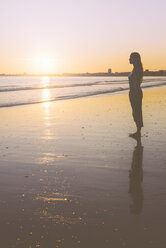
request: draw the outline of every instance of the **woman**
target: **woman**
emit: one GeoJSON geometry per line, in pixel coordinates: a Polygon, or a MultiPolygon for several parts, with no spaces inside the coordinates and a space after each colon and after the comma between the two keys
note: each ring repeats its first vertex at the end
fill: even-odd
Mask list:
{"type": "Polygon", "coordinates": [[[135,137],[139,137],[141,134],[141,128],[143,127],[142,110],[142,102],[143,94],[140,86],[142,82],[143,76],[143,69],[141,61],[141,58],[139,53],[133,52],[135,53],[131,53],[129,61],[130,61],[130,64],[133,64],[133,71],[130,73],[129,78],[129,87],[130,85],[129,97],[132,109],[133,117],[134,120],[136,124],[137,129],[136,133],[130,135],[130,136],[135,137]]]}

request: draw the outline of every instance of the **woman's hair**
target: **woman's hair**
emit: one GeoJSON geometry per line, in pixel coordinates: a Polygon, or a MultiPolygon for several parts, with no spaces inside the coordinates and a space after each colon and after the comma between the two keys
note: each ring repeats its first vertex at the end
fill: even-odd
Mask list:
{"type": "Polygon", "coordinates": [[[143,68],[141,60],[141,57],[139,53],[135,52],[134,52],[132,53],[131,53],[130,57],[132,58],[132,62],[134,66],[134,71],[140,75],[142,78],[143,76],[143,68]]]}

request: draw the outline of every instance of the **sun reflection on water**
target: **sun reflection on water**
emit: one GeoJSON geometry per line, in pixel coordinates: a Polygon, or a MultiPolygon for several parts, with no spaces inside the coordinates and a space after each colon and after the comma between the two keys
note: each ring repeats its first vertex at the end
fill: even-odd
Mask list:
{"type": "Polygon", "coordinates": [[[42,82],[42,85],[46,87],[50,84],[50,78],[47,76],[45,76],[41,78],[42,82]]]}
{"type": "Polygon", "coordinates": [[[51,98],[50,90],[48,89],[43,89],[42,92],[42,100],[44,103],[43,102],[44,106],[48,106],[49,107],[50,106],[50,102],[48,102],[51,98]]]}
{"type": "Polygon", "coordinates": [[[42,104],[46,107],[46,111],[47,111],[50,105],[50,102],[48,102],[51,98],[51,96],[50,89],[46,87],[48,87],[50,83],[50,78],[48,77],[42,77],[42,85],[44,88],[42,91],[42,102],[45,102],[42,104]]]}

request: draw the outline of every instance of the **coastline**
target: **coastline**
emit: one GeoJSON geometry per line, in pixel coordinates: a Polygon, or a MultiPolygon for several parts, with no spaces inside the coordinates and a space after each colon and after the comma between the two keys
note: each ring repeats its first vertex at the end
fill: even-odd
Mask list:
{"type": "Polygon", "coordinates": [[[98,247],[136,247],[164,247],[166,240],[164,232],[165,225],[164,221],[166,216],[165,211],[166,204],[164,187],[166,178],[165,165],[166,156],[164,152],[166,136],[165,118],[166,96],[166,87],[143,89],[144,94],[143,105],[144,127],[142,133],[142,148],[132,139],[128,137],[128,133],[134,131],[135,127],[132,117],[130,104],[128,98],[127,92],[120,92],[114,95],[107,95],[77,99],[0,109],[1,120],[0,129],[1,141],[0,148],[0,183],[1,189],[0,208],[2,215],[0,227],[1,231],[1,244],[3,248],[16,247],[47,247],[51,248],[56,247],[98,247]],[[138,157],[143,159],[139,163],[139,171],[135,170],[132,175],[133,161],[137,161],[138,157]],[[133,209],[136,205],[140,209],[133,209]]]}

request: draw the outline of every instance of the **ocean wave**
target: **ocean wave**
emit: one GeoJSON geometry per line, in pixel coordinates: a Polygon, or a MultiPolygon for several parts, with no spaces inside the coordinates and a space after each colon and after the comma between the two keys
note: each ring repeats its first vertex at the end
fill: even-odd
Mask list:
{"type": "MultiPolygon", "coordinates": [[[[0,92],[6,92],[17,91],[34,90],[50,89],[63,88],[82,87],[86,87],[98,85],[110,85],[117,84],[115,85],[122,84],[122,82],[120,81],[96,81],[98,82],[86,83],[70,84],[53,85],[45,85],[35,86],[31,86],[25,87],[27,86],[22,87],[12,86],[7,86],[5,89],[5,86],[0,87],[0,92]]],[[[122,80],[126,82],[127,84],[127,80],[122,80]]]]}
{"type": "MultiPolygon", "coordinates": [[[[120,92],[124,91],[129,90],[129,89],[128,85],[127,87],[120,87],[112,89],[102,90],[98,90],[90,92],[78,93],[79,94],[68,95],[53,97],[47,100],[41,100],[20,102],[16,102],[12,103],[12,102],[6,104],[0,103],[0,108],[9,107],[19,106],[26,105],[35,104],[51,102],[63,100],[67,100],[81,98],[93,96],[108,94],[111,94],[120,92]]],[[[142,88],[150,88],[157,87],[166,86],[166,82],[161,82],[156,84],[152,83],[147,85],[143,84],[142,83],[142,88]]],[[[46,88],[41,88],[44,89],[46,88]]]]}
{"type": "MultiPolygon", "coordinates": [[[[67,88],[86,87],[90,87],[99,85],[103,86],[110,85],[108,86],[123,85],[128,85],[128,80],[124,80],[106,80],[91,82],[87,83],[83,83],[65,84],[44,85],[34,86],[25,86],[21,87],[16,85],[9,86],[0,86],[0,93],[4,92],[8,92],[25,91],[35,90],[54,89],[67,88]]],[[[162,85],[166,84],[166,79],[157,78],[155,79],[144,79],[143,82],[142,86],[144,87],[144,84],[148,83],[152,83],[154,86],[155,82],[157,87],[158,85],[162,84],[162,85]]],[[[147,87],[151,87],[151,84],[150,86],[147,87]]]]}

